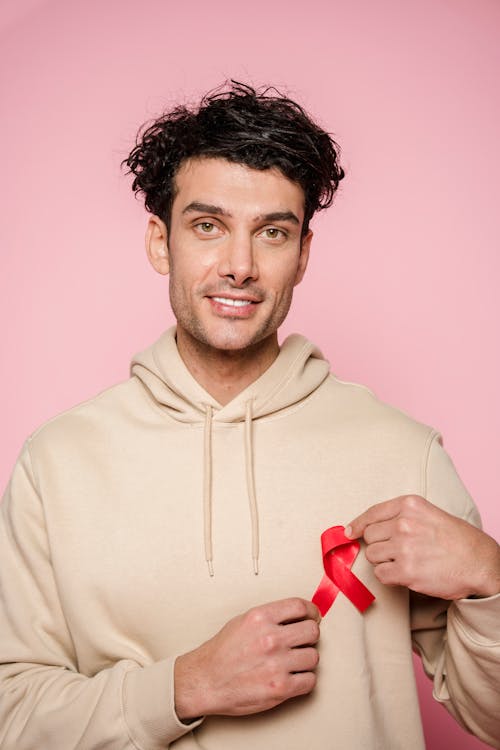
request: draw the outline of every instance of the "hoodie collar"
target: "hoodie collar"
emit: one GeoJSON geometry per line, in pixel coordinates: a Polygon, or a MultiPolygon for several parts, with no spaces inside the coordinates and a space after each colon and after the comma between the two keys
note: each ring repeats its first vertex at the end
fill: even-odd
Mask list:
{"type": "Polygon", "coordinates": [[[212,526],[212,439],[214,422],[232,423],[244,422],[245,477],[249,508],[251,528],[253,572],[257,575],[259,571],[259,522],[254,470],[253,420],[274,414],[298,403],[311,394],[328,377],[329,365],[317,348],[303,336],[293,334],[285,340],[275,361],[261,376],[223,407],[193,378],[179,354],[175,339],[176,327],[166,331],[154,345],[134,358],[131,365],[131,374],[139,379],[157,402],[163,407],[171,417],[181,422],[204,424],[203,441],[203,482],[204,552],[209,574],[214,576],[212,526]]]}
{"type": "Polygon", "coordinates": [[[329,374],[329,365],[317,347],[301,335],[292,334],[283,342],[278,356],[267,370],[255,381],[224,406],[214,399],[192,376],[179,354],[175,340],[176,326],[166,331],[155,344],[133,358],[131,365],[131,374],[138,377],[156,401],[166,409],[171,417],[179,421],[194,423],[204,421],[207,404],[213,409],[213,420],[219,422],[240,422],[245,420],[247,404],[251,399],[253,419],[268,416],[299,402],[312,393],[329,374]]]}

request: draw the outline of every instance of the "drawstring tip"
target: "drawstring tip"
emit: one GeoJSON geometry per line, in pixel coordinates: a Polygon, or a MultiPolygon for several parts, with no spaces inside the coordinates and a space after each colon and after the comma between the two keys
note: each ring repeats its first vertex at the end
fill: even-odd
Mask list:
{"type": "Polygon", "coordinates": [[[253,558],[253,560],[254,574],[257,575],[259,574],[259,571],[258,558],[253,558]]]}
{"type": "Polygon", "coordinates": [[[214,571],[213,567],[212,560],[206,560],[207,563],[209,574],[212,578],[214,575],[214,571]]]}

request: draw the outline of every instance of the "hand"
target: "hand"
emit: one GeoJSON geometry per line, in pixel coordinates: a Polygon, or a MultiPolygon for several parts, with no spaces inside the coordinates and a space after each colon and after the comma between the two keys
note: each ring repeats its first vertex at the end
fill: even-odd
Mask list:
{"type": "Polygon", "coordinates": [[[177,658],[175,665],[175,705],[178,718],[183,721],[210,714],[229,715],[244,715],[265,711],[292,697],[309,693],[316,683],[315,669],[320,659],[315,645],[319,638],[320,614],[315,604],[299,598],[290,598],[258,606],[232,619],[212,638],[196,649],[177,658]]]}
{"type": "Polygon", "coordinates": [[[363,537],[367,545],[365,551],[367,560],[373,564],[376,577],[384,584],[405,586],[420,593],[452,600],[467,597],[471,595],[489,596],[500,592],[500,547],[492,538],[474,526],[442,510],[418,495],[399,496],[372,506],[354,520],[346,530],[346,535],[353,539],[363,537]]]}

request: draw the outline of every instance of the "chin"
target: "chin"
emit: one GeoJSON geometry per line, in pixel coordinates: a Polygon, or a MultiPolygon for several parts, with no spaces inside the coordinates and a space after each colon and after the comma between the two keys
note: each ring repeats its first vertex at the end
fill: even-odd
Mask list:
{"type": "Polygon", "coordinates": [[[199,342],[211,348],[219,351],[234,352],[245,350],[267,339],[275,333],[275,330],[269,330],[267,324],[264,330],[260,329],[251,331],[238,330],[239,325],[229,324],[216,331],[206,331],[202,332],[198,331],[195,335],[199,342]]]}
{"type": "Polygon", "coordinates": [[[208,337],[205,342],[209,346],[214,349],[221,351],[241,351],[247,349],[261,340],[260,337],[253,337],[236,335],[234,336],[220,336],[208,337]]]}

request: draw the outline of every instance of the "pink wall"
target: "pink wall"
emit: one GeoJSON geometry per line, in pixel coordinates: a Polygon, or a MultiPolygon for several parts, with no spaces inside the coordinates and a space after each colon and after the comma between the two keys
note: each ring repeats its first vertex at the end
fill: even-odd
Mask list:
{"type": "MultiPolygon", "coordinates": [[[[309,274],[296,293],[295,306],[283,331],[300,330],[319,342],[339,377],[367,384],[381,397],[444,432],[445,444],[482,512],[486,529],[500,539],[497,465],[500,440],[500,362],[498,342],[500,262],[498,204],[500,90],[498,86],[500,10],[497,0],[420,0],[416,2],[356,0],[256,0],[246,5],[225,0],[176,4],[160,0],[81,0],[8,0],[0,20],[1,98],[2,103],[0,316],[2,321],[1,486],[5,484],[24,437],[45,419],[127,376],[128,359],[171,323],[166,282],[149,269],[143,251],[144,214],[118,167],[132,142],[137,126],[174,100],[192,98],[230,76],[258,84],[269,82],[288,89],[340,140],[349,174],[333,209],[313,223],[317,233],[309,274]]],[[[420,677],[426,735],[430,749],[472,750],[483,745],[464,734],[430,698],[429,685],[420,677]]]]}

